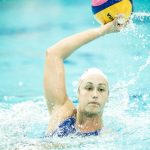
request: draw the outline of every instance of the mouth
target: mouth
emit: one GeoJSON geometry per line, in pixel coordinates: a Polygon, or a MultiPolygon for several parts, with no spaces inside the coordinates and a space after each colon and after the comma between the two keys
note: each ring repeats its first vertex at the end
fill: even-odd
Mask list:
{"type": "Polygon", "coordinates": [[[97,102],[90,102],[87,104],[96,105],[100,106],[101,105],[97,102]]]}

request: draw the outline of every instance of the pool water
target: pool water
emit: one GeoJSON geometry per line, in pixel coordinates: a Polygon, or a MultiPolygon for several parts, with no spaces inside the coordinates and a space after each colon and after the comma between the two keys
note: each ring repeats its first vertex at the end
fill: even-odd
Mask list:
{"type": "Polygon", "coordinates": [[[49,118],[47,109],[43,94],[43,75],[45,55],[45,50],[50,46],[62,38],[87,29],[89,28],[98,27],[98,23],[94,19],[91,10],[91,0],[85,2],[77,0],[76,1],[70,0],[69,1],[63,0],[52,1],[46,0],[21,0],[1,0],[0,3],[0,150],[44,150],[53,149],[84,150],[89,149],[100,150],[148,150],[150,141],[150,80],[149,78],[150,70],[150,0],[134,0],[134,13],[132,17],[132,22],[128,28],[121,32],[108,35],[100,38],[82,47],[65,61],[67,92],[76,106],[78,102],[76,96],[76,83],[81,75],[87,68],[94,67],[100,67],[109,78],[110,86],[110,97],[104,113],[104,122],[106,130],[98,137],[88,137],[84,138],[78,137],[69,137],[61,139],[57,138],[42,138],[47,128],[49,118]]]}

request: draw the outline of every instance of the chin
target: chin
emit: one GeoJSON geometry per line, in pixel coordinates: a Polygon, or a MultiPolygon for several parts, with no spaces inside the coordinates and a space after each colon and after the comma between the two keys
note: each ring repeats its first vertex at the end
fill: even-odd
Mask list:
{"type": "Polygon", "coordinates": [[[90,115],[98,115],[100,113],[100,109],[98,108],[87,108],[86,113],[90,115]]]}

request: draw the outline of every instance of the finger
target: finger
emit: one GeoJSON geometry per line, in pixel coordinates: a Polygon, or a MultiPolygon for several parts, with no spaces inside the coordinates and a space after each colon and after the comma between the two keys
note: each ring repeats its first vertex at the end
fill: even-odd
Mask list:
{"type": "Polygon", "coordinates": [[[126,19],[124,14],[120,14],[116,16],[116,21],[117,19],[118,24],[122,24],[122,25],[126,23],[126,19]]]}
{"type": "Polygon", "coordinates": [[[118,20],[119,19],[125,18],[125,15],[123,14],[118,14],[118,16],[117,14],[115,18],[118,20]]]}
{"type": "Polygon", "coordinates": [[[130,22],[129,18],[125,23],[124,26],[124,28],[128,26],[130,22]]]}

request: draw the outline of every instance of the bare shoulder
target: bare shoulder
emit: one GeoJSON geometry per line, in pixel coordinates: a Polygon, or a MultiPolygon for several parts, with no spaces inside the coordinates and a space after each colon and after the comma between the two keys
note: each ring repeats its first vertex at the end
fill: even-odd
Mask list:
{"type": "Polygon", "coordinates": [[[68,99],[64,104],[65,105],[55,105],[50,115],[50,119],[48,127],[48,132],[50,132],[56,129],[61,122],[63,122],[63,121],[71,116],[75,115],[76,113],[76,109],[74,105],[71,100],[68,99]]]}

